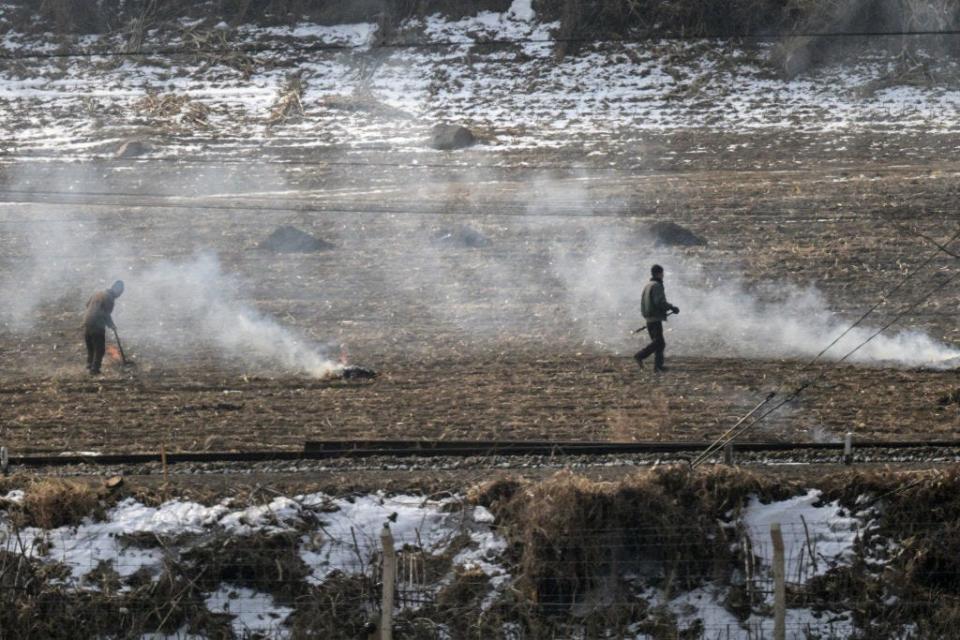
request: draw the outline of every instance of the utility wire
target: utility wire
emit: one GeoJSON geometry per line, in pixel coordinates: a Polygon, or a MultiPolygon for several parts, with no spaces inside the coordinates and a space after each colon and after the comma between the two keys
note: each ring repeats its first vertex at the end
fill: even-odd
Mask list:
{"type": "MultiPolygon", "coordinates": [[[[925,293],[904,310],[899,313],[838,360],[823,369],[812,380],[804,381],[785,398],[752,421],[743,425],[733,433],[729,435],[725,441],[717,446],[723,436],[711,445],[713,452],[754,427],[783,406],[796,399],[808,388],[813,386],[825,377],[830,369],[846,360],[896,323],[904,316],[925,302],[934,294],[941,290],[960,276],[958,271],[925,293]]],[[[701,456],[692,461],[690,465],[696,467],[704,461],[705,457],[701,456]]],[[[768,396],[766,400],[770,400],[772,396],[768,396]]],[[[933,280],[932,276],[927,281],[933,280]]],[[[954,237],[960,237],[959,233],[954,237]]]]}
{"type": "MultiPolygon", "coordinates": [[[[628,175],[632,178],[657,178],[690,181],[695,179],[714,180],[708,174],[714,172],[707,170],[683,170],[671,171],[641,168],[624,164],[623,166],[570,164],[537,164],[521,161],[505,163],[514,159],[504,155],[503,164],[475,164],[464,162],[422,162],[418,160],[400,161],[318,160],[283,160],[275,158],[245,157],[204,158],[200,157],[143,157],[132,159],[75,155],[17,155],[0,153],[0,162],[26,162],[41,161],[45,164],[55,164],[96,166],[103,165],[137,166],[152,163],[188,166],[192,165],[243,166],[254,162],[259,165],[326,167],[342,167],[470,170],[515,173],[520,170],[564,171],[594,173],[608,173],[628,175]]],[[[847,165],[812,169],[782,169],[760,170],[752,167],[744,168],[725,168],[717,172],[728,174],[794,175],[799,174],[821,174],[829,176],[843,172],[863,171],[863,166],[847,165]]],[[[897,174],[909,170],[921,170],[921,165],[898,165],[897,174]]],[[[868,171],[881,171],[877,167],[868,171]]]]}
{"type": "MultiPolygon", "coordinates": [[[[480,207],[461,207],[454,205],[443,208],[422,208],[413,203],[403,203],[399,206],[386,207],[378,206],[300,206],[300,200],[289,204],[276,204],[278,199],[258,204],[244,204],[238,200],[250,201],[251,195],[238,194],[227,197],[213,196],[199,196],[198,198],[218,198],[223,203],[212,203],[206,200],[147,194],[103,194],[121,198],[130,198],[130,201],[114,201],[66,192],[55,192],[57,196],[38,199],[21,197],[17,194],[0,190],[0,205],[28,206],[47,205],[82,207],[200,211],[242,211],[263,213],[384,215],[393,216],[434,216],[537,219],[645,219],[657,216],[657,209],[640,209],[628,206],[583,204],[572,200],[560,201],[547,201],[541,206],[537,205],[490,203],[480,207]],[[145,197],[173,198],[177,201],[150,202],[136,199],[145,197]]],[[[711,213],[733,213],[744,216],[754,216],[775,213],[771,211],[742,210],[738,207],[722,209],[713,206],[711,213]]],[[[33,224],[41,222],[75,222],[79,219],[62,220],[54,218],[38,219],[33,218],[20,220],[0,220],[0,224],[33,224]]],[[[816,212],[824,207],[792,208],[794,212],[816,212]]],[[[832,216],[830,220],[840,220],[843,216],[832,216]]],[[[849,218],[863,219],[850,213],[849,218]]],[[[28,196],[38,192],[23,192],[28,196]]]]}
{"type": "MultiPolygon", "coordinates": [[[[761,422],[780,408],[799,397],[804,391],[824,378],[830,369],[844,362],[908,313],[928,300],[930,296],[939,291],[960,276],[959,271],[932,288],[906,308],[836,361],[823,368],[812,380],[802,382],[782,400],[749,423],[744,423],[747,418],[777,395],[779,391],[771,392],[764,401],[744,416],[732,427],[713,442],[707,449],[691,462],[691,466],[696,467],[712,454],[761,422]]],[[[801,373],[811,367],[819,358],[870,315],[892,294],[901,288],[917,273],[928,265],[939,252],[935,250],[925,261],[903,278],[853,324],[819,353],[801,369],[801,373]]],[[[944,248],[960,237],[960,229],[944,244],[944,248]]],[[[924,281],[932,281],[935,275],[924,281]]]]}
{"type": "MultiPolygon", "coordinates": [[[[801,371],[805,370],[812,366],[816,361],[851,331],[858,326],[893,294],[901,288],[908,282],[920,271],[930,264],[940,252],[934,249],[924,261],[913,270],[907,274],[891,289],[881,296],[881,298],[844,331],[819,352],[816,356],[807,363],[801,371]]],[[[960,237],[960,228],[945,244],[946,247],[960,237]]],[[[945,247],[940,249],[946,251],[945,247]]]]}
{"type": "Polygon", "coordinates": [[[232,47],[158,47],[136,51],[106,50],[66,51],[0,55],[0,60],[30,60],[103,57],[124,57],[129,58],[159,56],[191,56],[205,54],[247,54],[270,53],[303,54],[332,51],[420,49],[434,49],[481,46],[494,47],[524,44],[591,44],[599,46],[638,44],[661,41],[737,40],[774,41],[789,38],[831,38],[922,37],[940,37],[960,35],[960,29],[933,30],[863,31],[794,31],[759,33],[733,33],[689,34],[673,32],[660,34],[650,33],[639,36],[616,38],[569,37],[561,38],[526,38],[458,40],[378,42],[358,43],[312,43],[304,45],[239,45],[232,47]]]}

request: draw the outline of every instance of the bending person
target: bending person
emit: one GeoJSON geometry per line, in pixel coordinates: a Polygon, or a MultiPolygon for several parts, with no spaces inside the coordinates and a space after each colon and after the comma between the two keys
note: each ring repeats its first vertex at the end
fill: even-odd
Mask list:
{"type": "Polygon", "coordinates": [[[93,376],[99,374],[106,347],[106,328],[116,329],[112,317],[115,301],[124,291],[124,283],[118,279],[109,289],[93,294],[87,303],[84,320],[84,328],[87,353],[87,368],[93,376]]]}

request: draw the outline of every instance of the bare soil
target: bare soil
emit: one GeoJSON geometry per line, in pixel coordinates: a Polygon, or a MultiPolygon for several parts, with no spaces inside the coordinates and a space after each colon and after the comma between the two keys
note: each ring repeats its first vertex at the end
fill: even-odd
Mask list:
{"type": "MultiPolygon", "coordinates": [[[[736,271],[750,283],[816,284],[841,317],[853,319],[933,250],[926,241],[903,230],[900,222],[941,239],[953,231],[958,164],[937,159],[941,138],[915,140],[927,158],[907,165],[880,160],[869,151],[885,141],[864,139],[845,168],[814,165],[785,169],[782,156],[752,150],[755,169],[718,170],[682,138],[672,142],[677,153],[692,159],[694,169],[632,175],[615,172],[550,171],[551,184],[577,186],[583,196],[530,193],[538,172],[490,169],[479,179],[475,171],[378,169],[233,166],[218,167],[226,184],[237,171],[252,182],[258,173],[284,172],[285,184],[301,194],[279,211],[272,195],[217,199],[218,210],[193,210],[203,189],[190,183],[207,165],[168,167],[153,164],[101,165],[103,189],[131,194],[96,204],[12,207],[1,210],[0,262],[8,269],[21,265],[28,254],[27,223],[40,219],[63,220],[111,251],[92,251],[84,264],[93,272],[126,259],[134,270],[161,259],[182,260],[205,248],[217,251],[225,271],[244,281],[244,300],[315,341],[348,345],[351,361],[379,370],[373,382],[319,381],[281,371],[254,370],[190,343],[190,327],[172,327],[168,336],[141,336],[123,321],[124,297],[115,315],[140,366],[130,372],[111,365],[101,379],[86,376],[77,317],[94,283],[77,281],[76,294],[37,310],[29,332],[9,327],[0,332],[0,442],[17,452],[202,450],[297,449],[306,439],[373,438],[700,440],[718,436],[770,391],[799,381],[802,362],[747,360],[690,344],[681,318],[671,324],[670,372],[664,376],[638,371],[629,354],[641,344],[626,335],[597,340],[567,309],[561,288],[549,266],[557,246],[571,253],[584,250],[585,229],[605,225],[675,221],[708,240],[708,245],[678,250],[720,274],[736,271]],[[337,249],[317,254],[266,255],[252,248],[281,223],[335,242],[337,249]],[[442,247],[425,263],[417,248],[432,246],[436,230],[469,223],[491,241],[483,248],[442,247]],[[182,178],[182,209],[132,194],[131,168],[161,182],[182,178]],[[485,268],[493,260],[512,265],[524,278],[492,280],[485,268]],[[531,199],[545,202],[552,217],[529,216],[531,199]],[[439,276],[454,269],[456,282],[439,276]],[[418,180],[416,196],[403,197],[418,180]]],[[[836,439],[849,430],[864,438],[911,439],[950,438],[960,421],[958,405],[937,402],[958,387],[957,373],[842,365],[747,437],[764,440],[836,439]]],[[[899,323],[956,344],[958,290],[950,286],[899,323]]],[[[933,268],[951,274],[955,261],[941,255],[933,268]]],[[[614,258],[646,261],[641,249],[614,258]]],[[[796,155],[812,154],[810,146],[800,144],[796,155]]]]}

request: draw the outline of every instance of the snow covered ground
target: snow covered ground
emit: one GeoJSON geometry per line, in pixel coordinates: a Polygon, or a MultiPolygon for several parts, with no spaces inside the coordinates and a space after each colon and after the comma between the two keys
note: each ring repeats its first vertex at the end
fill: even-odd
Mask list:
{"type": "MultiPolygon", "coordinates": [[[[0,511],[0,547],[70,569],[64,585],[76,590],[97,590],[101,588],[91,574],[109,564],[122,579],[147,573],[157,580],[168,557],[179,557],[216,536],[227,536],[240,541],[252,535],[295,534],[299,537],[299,556],[309,571],[308,582],[318,586],[335,574],[369,573],[376,562],[383,524],[389,524],[397,549],[418,549],[435,556],[458,545],[451,566],[482,571],[491,581],[483,607],[488,607],[513,580],[503,558],[508,544],[497,532],[493,515],[482,507],[458,508],[463,500],[456,496],[438,500],[409,495],[365,495],[348,498],[314,494],[275,498],[267,504],[237,507],[226,501],[211,506],[175,499],[154,507],[127,498],[108,511],[103,521],[88,520],[78,526],[44,531],[30,527],[15,531],[5,513],[0,511]],[[145,534],[166,541],[164,545],[140,546],[145,534]]],[[[767,505],[753,498],[745,510],[726,525],[750,539],[761,584],[770,579],[770,522],[779,522],[784,532],[788,581],[799,585],[851,560],[858,533],[869,524],[869,512],[850,515],[835,503],[821,503],[818,490],[767,505]]],[[[756,638],[771,634],[772,618],[754,613],[744,622],[725,606],[729,587],[707,583],[700,588],[664,599],[663,592],[648,586],[636,596],[674,616],[679,629],[702,629],[705,637],[756,638]]],[[[284,622],[292,612],[289,605],[251,587],[224,582],[204,599],[210,612],[230,616],[236,634],[263,633],[277,638],[286,636],[284,622]]],[[[804,638],[810,629],[846,637],[853,629],[848,613],[791,609],[788,618],[789,638],[804,638]]],[[[2,498],[11,504],[23,501],[23,492],[11,492],[2,498]]]]}
{"type": "MultiPolygon", "coordinates": [[[[172,500],[154,508],[128,498],[110,509],[103,521],[89,520],[76,527],[62,527],[47,531],[31,527],[16,530],[0,510],[0,548],[51,563],[59,563],[70,570],[65,583],[70,588],[99,590],[99,585],[90,572],[101,571],[106,563],[122,580],[147,572],[156,581],[163,571],[165,561],[202,546],[215,536],[242,539],[251,535],[302,534],[299,555],[311,572],[308,581],[318,585],[336,573],[351,575],[370,571],[380,549],[380,536],[384,525],[389,525],[397,550],[410,545],[431,554],[441,553],[464,532],[470,542],[459,549],[453,566],[477,568],[491,576],[494,593],[506,583],[506,571],[497,561],[506,544],[492,529],[490,513],[481,507],[464,512],[449,508],[460,499],[433,500],[407,495],[390,496],[369,495],[352,498],[333,498],[319,493],[288,498],[279,496],[267,504],[241,507],[231,507],[227,501],[209,507],[190,501],[172,500]],[[143,547],[136,541],[146,534],[168,544],[143,547]]],[[[283,622],[293,610],[276,602],[271,595],[233,584],[224,584],[205,598],[209,611],[233,616],[233,629],[240,636],[251,633],[268,633],[272,636],[284,636],[283,622]]],[[[0,498],[14,504],[23,500],[23,491],[14,491],[0,498]]]]}
{"type": "MultiPolygon", "coordinates": [[[[738,132],[788,130],[793,134],[834,133],[838,149],[849,143],[847,135],[865,131],[960,132],[960,90],[952,86],[901,86],[865,90],[869,83],[891,70],[894,60],[865,54],[842,65],[828,65],[788,82],[775,76],[759,61],[769,53],[767,44],[748,49],[736,43],[709,41],[660,41],[589,44],[579,54],[557,61],[550,38],[559,25],[539,21],[528,0],[516,0],[508,11],[446,21],[437,16],[404,24],[401,37],[419,46],[375,47],[375,24],[328,26],[308,24],[267,28],[214,26],[206,29],[185,21],[181,34],[147,32],[143,50],[214,47],[218,30],[230,44],[256,48],[251,53],[179,55],[41,57],[61,45],[49,38],[7,33],[0,42],[0,53],[22,58],[0,68],[0,118],[8,133],[0,142],[2,155],[80,158],[111,154],[121,140],[135,136],[153,141],[152,157],[215,156],[221,158],[281,155],[338,157],[356,151],[391,151],[436,156],[423,143],[430,126],[441,121],[469,124],[486,142],[474,152],[493,165],[496,152],[567,149],[586,159],[644,158],[648,134],[674,131],[738,132]],[[271,115],[293,76],[302,82],[302,116],[278,120],[271,115]],[[177,108],[152,113],[144,97],[174,95],[189,100],[177,108]]],[[[123,46],[116,36],[81,38],[66,48],[90,52],[117,51],[123,46]]],[[[944,71],[955,72],[955,63],[943,60],[944,71]]]]}

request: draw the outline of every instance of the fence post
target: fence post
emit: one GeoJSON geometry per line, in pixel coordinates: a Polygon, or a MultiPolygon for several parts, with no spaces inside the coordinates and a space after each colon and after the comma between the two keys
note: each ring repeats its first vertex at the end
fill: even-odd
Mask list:
{"type": "Polygon", "coordinates": [[[723,450],[724,464],[728,466],[734,466],[734,447],[732,441],[726,443],[723,450]]]}
{"type": "Polygon", "coordinates": [[[774,605],[774,621],[773,640],[785,640],[785,625],[786,603],[784,546],[780,523],[776,522],[770,524],[773,553],[774,605]]]}
{"type": "Polygon", "coordinates": [[[394,547],[394,541],[388,524],[384,523],[381,537],[383,562],[382,573],[382,582],[383,586],[382,597],[380,633],[380,640],[392,640],[392,619],[394,603],[394,592],[396,576],[396,555],[394,547]]]}
{"type": "Polygon", "coordinates": [[[0,447],[0,474],[7,475],[9,468],[9,457],[7,447],[0,447]]]}
{"type": "Polygon", "coordinates": [[[853,454],[852,433],[848,432],[845,434],[844,445],[844,449],[843,460],[844,464],[849,465],[853,462],[853,454]]]}

